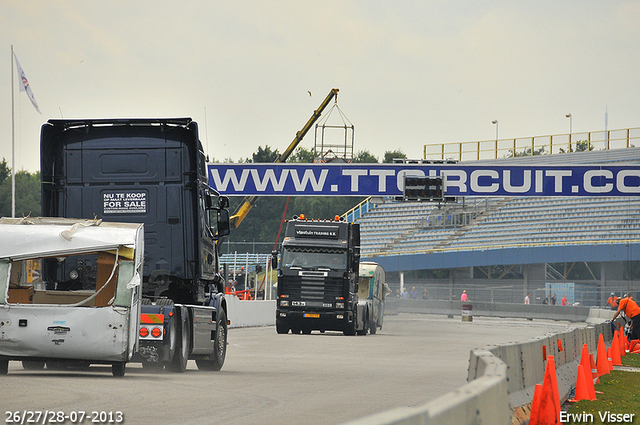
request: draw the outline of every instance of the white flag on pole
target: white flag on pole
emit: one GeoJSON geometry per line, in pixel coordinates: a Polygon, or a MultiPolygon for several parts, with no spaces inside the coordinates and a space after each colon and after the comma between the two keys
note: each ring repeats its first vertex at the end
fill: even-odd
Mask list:
{"type": "Polygon", "coordinates": [[[41,114],[41,112],[36,101],[25,74],[14,52],[14,56],[16,63],[18,72],[20,75],[21,80],[20,87],[20,91],[25,91],[31,102],[35,108],[37,112],[41,114]]]}

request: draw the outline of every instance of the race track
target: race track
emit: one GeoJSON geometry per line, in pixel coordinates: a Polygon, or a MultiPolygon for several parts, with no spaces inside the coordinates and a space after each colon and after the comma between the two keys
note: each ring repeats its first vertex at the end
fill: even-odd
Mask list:
{"type": "Polygon", "coordinates": [[[110,367],[93,365],[88,370],[56,371],[24,371],[20,362],[9,362],[9,375],[1,376],[3,394],[0,403],[6,424],[7,411],[62,411],[68,414],[73,411],[122,411],[126,424],[201,424],[218,423],[231,425],[258,424],[336,424],[397,407],[419,405],[463,385],[466,381],[470,349],[488,345],[526,340],[552,331],[557,332],[567,328],[569,322],[533,321],[510,319],[475,318],[471,323],[436,315],[401,314],[385,317],[385,327],[375,335],[346,337],[339,333],[300,335],[278,335],[273,327],[230,329],[227,359],[221,372],[200,372],[191,360],[186,373],[148,372],[136,364],[129,364],[124,378],[113,378],[110,367]]]}

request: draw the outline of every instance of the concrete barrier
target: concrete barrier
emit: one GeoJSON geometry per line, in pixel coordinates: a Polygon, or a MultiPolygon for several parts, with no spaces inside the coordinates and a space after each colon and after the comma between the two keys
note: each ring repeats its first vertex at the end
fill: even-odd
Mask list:
{"type": "Polygon", "coordinates": [[[276,300],[264,300],[244,301],[233,295],[226,295],[228,311],[228,320],[230,320],[230,327],[250,327],[275,325],[275,312],[276,300]]]}
{"type": "MultiPolygon", "coordinates": [[[[586,315],[583,307],[514,305],[496,304],[494,309],[482,304],[480,311],[494,317],[530,317],[539,314],[538,307],[545,309],[562,309],[551,313],[560,316],[562,320],[578,321],[576,317],[584,317],[581,324],[574,324],[565,332],[549,334],[526,342],[487,347],[471,351],[468,372],[468,383],[456,390],[418,407],[396,409],[350,422],[349,425],[438,425],[455,424],[459,425],[485,423],[500,425],[512,424],[513,411],[531,403],[535,386],[543,381],[547,356],[554,355],[561,401],[565,401],[573,390],[583,344],[587,344],[590,353],[596,354],[598,336],[602,334],[606,342],[611,342],[613,334],[610,323],[605,321],[613,317],[613,310],[587,309],[586,315]]],[[[389,305],[388,313],[417,312],[453,315],[462,313],[455,303],[424,300],[401,300],[389,305]]],[[[474,315],[476,315],[476,305],[484,303],[474,303],[474,315]]]]}
{"type": "Polygon", "coordinates": [[[410,313],[443,314],[449,316],[461,316],[463,303],[472,305],[473,316],[520,318],[533,319],[564,320],[575,322],[585,322],[590,315],[590,308],[581,306],[537,305],[512,304],[508,303],[468,302],[457,301],[406,299],[389,298],[384,305],[386,314],[410,313]]]}

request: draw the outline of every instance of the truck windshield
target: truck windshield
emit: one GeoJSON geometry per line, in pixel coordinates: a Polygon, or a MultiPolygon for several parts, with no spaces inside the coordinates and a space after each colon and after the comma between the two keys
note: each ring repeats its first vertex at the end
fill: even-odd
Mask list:
{"type": "Polygon", "coordinates": [[[282,264],[286,267],[315,268],[345,269],[347,265],[347,259],[346,250],[342,249],[313,248],[311,247],[285,247],[282,256],[282,264]]]}

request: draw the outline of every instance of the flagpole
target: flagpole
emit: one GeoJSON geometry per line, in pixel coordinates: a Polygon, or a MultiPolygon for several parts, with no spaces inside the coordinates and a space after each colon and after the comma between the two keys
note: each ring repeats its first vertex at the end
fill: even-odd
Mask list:
{"type": "Polygon", "coordinates": [[[12,178],[12,218],[15,218],[15,194],[16,190],[15,181],[15,128],[14,105],[14,60],[13,45],[11,45],[11,106],[12,128],[12,146],[11,150],[12,156],[11,170],[12,178]]]}

